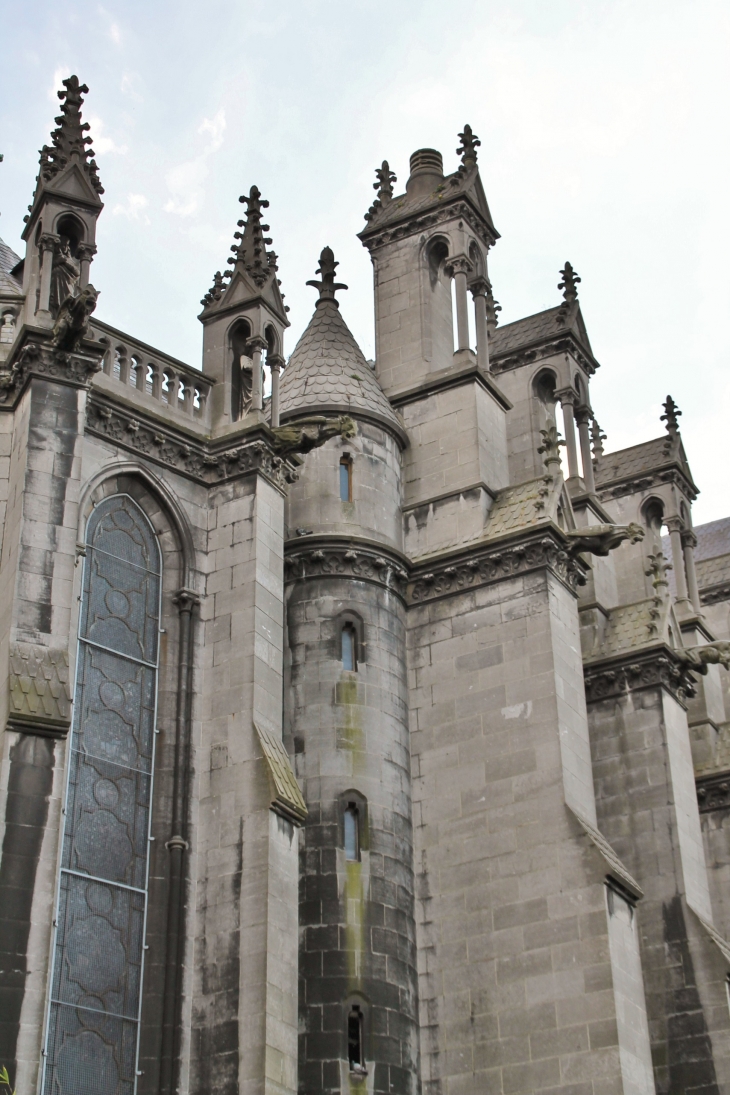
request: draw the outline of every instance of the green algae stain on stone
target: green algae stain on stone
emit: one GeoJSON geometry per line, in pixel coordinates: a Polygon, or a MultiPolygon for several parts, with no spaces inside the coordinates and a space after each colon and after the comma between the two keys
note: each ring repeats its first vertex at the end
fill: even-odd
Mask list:
{"type": "Polygon", "coordinates": [[[348,971],[348,992],[360,990],[363,973],[365,905],[362,876],[362,863],[358,861],[351,861],[346,863],[345,892],[346,940],[348,971]]]}
{"type": "Polygon", "coordinates": [[[342,679],[335,685],[335,702],[339,710],[337,724],[337,749],[350,751],[352,755],[352,771],[355,775],[360,769],[364,760],[365,750],[365,742],[362,718],[364,703],[364,689],[349,672],[343,672],[342,679]]]}

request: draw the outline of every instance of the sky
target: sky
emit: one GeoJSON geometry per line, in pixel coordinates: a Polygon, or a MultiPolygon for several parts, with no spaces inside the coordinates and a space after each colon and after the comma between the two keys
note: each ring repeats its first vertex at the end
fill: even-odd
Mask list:
{"type": "Polygon", "coordinates": [[[442,150],[446,172],[456,170],[458,134],[468,122],[481,140],[479,167],[500,239],[490,255],[490,274],[504,323],[560,303],[559,272],[567,258],[581,276],[580,302],[600,369],[591,383],[591,403],[612,451],[660,435],[663,400],[671,393],[682,411],[682,435],[700,495],[694,507],[695,524],[729,515],[728,456],[720,442],[730,429],[730,268],[728,108],[730,104],[730,6],[721,0],[334,0],[175,0],[53,3],[28,0],[4,9],[0,88],[0,236],[21,255],[22,218],[33,193],[39,150],[53,128],[62,78],[74,72],[90,89],[85,106],[105,194],[91,279],[100,293],[97,317],[197,366],[201,355],[200,300],[225,262],[243,208],[237,198],[255,183],[270,202],[267,216],[291,320],[285,351],[290,353],[312,314],[315,292],[304,284],[314,276],[321,247],[332,246],[345,284],[341,310],[367,357],[374,356],[372,278],[369,256],[356,237],[373,197],[374,168],[386,157],[404,187],[410,153],[423,146],[442,150]]]}

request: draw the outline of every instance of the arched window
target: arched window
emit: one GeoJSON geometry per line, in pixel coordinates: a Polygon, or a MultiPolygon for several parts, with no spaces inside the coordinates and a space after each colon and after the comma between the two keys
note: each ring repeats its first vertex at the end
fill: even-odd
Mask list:
{"type": "Polygon", "coordinates": [[[359,822],[359,811],[356,802],[348,802],[345,808],[343,818],[345,859],[349,861],[358,861],[360,857],[359,822]]]}
{"type": "Polygon", "coordinates": [[[366,1073],[364,1050],[364,1017],[360,1005],[354,1003],[348,1012],[347,1019],[348,1060],[351,1072],[362,1074],[366,1073]]]}
{"type": "Polygon", "coordinates": [[[344,670],[357,671],[357,633],[354,625],[350,623],[346,623],[342,629],[341,634],[341,656],[342,666],[344,670]]]}
{"type": "Polygon", "coordinates": [[[102,1090],[109,1095],[132,1095],[136,1087],[145,926],[147,909],[151,797],[155,747],[161,562],[158,540],[139,506],[126,494],[117,494],[102,501],[89,517],[79,630],[78,663],[55,934],[51,995],[45,1050],[44,1095],[102,1090]]]}
{"type": "Polygon", "coordinates": [[[353,463],[350,455],[346,453],[340,458],[339,469],[339,482],[340,500],[344,502],[352,502],[352,467],[353,463]]]}

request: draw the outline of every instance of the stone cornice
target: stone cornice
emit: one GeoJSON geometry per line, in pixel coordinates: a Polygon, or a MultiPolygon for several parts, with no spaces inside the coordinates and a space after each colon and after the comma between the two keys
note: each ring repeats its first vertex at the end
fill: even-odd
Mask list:
{"type": "Polygon", "coordinates": [[[205,485],[212,485],[255,473],[261,474],[284,494],[287,484],[297,479],[296,460],[285,459],[275,454],[270,430],[264,424],[249,432],[234,445],[229,436],[224,443],[202,442],[191,437],[189,433],[170,424],[120,407],[92,391],[87,406],[86,430],[90,433],[205,485]]]}
{"type": "Polygon", "coordinates": [[[696,781],[699,809],[701,813],[711,812],[717,810],[730,808],[730,772],[701,776],[696,781]]]}
{"type": "Polygon", "coordinates": [[[593,375],[600,364],[572,332],[568,330],[557,335],[553,335],[524,345],[516,349],[499,353],[490,349],[490,369],[495,375],[533,363],[556,354],[569,353],[585,372],[589,376],[593,375]]]}
{"type": "Polygon", "coordinates": [[[669,647],[662,643],[655,646],[637,651],[630,651],[613,658],[584,664],[584,676],[587,703],[594,703],[610,698],[618,698],[638,689],[653,687],[663,687],[683,705],[695,694],[695,679],[689,666],[669,647]]]}
{"type": "Polygon", "coordinates": [[[555,526],[548,525],[525,530],[520,534],[500,542],[481,543],[448,555],[413,565],[409,587],[409,603],[419,604],[505,580],[536,570],[548,569],[573,592],[584,583],[587,566],[582,560],[568,551],[561,531],[555,526]]]}
{"type": "Polygon", "coordinates": [[[405,602],[408,580],[407,559],[386,546],[359,538],[353,538],[334,535],[319,535],[299,538],[285,542],[285,579],[286,583],[325,577],[334,578],[339,577],[357,579],[381,586],[396,594],[405,602]]]}
{"type": "MultiPolygon", "coordinates": [[[[600,499],[608,500],[653,489],[665,484],[678,485],[690,502],[697,498],[698,491],[693,482],[688,478],[679,465],[666,465],[660,468],[647,470],[646,473],[619,478],[606,484],[597,484],[596,490],[600,499]]],[[[597,469],[601,469],[599,460],[597,469]]]]}
{"type": "Polygon", "coordinates": [[[82,344],[81,349],[67,352],[58,349],[51,343],[52,332],[22,327],[13,355],[0,370],[0,410],[13,410],[30,380],[34,377],[51,380],[76,388],[88,388],[93,377],[102,367],[102,355],[98,346],[86,339],[82,344]]]}
{"type": "Polygon", "coordinates": [[[721,602],[730,600],[730,582],[721,582],[704,588],[700,590],[700,602],[704,605],[713,605],[721,602]]]}
{"type": "Polygon", "coordinates": [[[488,391],[504,410],[512,410],[512,403],[499,388],[491,376],[485,373],[474,362],[462,367],[444,369],[427,376],[415,384],[411,384],[388,391],[388,398],[396,410],[407,404],[427,398],[435,393],[475,382],[488,391]]]}
{"type": "Polygon", "coordinates": [[[445,198],[436,206],[411,212],[404,210],[402,219],[389,221],[380,228],[369,224],[358,234],[363,244],[371,253],[392,242],[427,230],[454,219],[463,219],[487,247],[491,247],[498,237],[496,230],[490,228],[482,215],[472,203],[468,196],[461,194],[452,199],[445,198]]]}

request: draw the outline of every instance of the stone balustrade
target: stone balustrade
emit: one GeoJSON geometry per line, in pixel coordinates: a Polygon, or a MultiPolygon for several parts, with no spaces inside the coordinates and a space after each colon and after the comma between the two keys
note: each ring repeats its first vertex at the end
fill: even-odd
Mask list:
{"type": "Polygon", "coordinates": [[[153,410],[153,402],[161,409],[169,410],[188,417],[204,425],[209,425],[209,394],[214,381],[206,377],[198,370],[164,354],[102,322],[95,320],[91,324],[94,339],[105,347],[102,374],[126,387],[128,394],[134,393],[150,404],[149,409],[153,410]]]}

